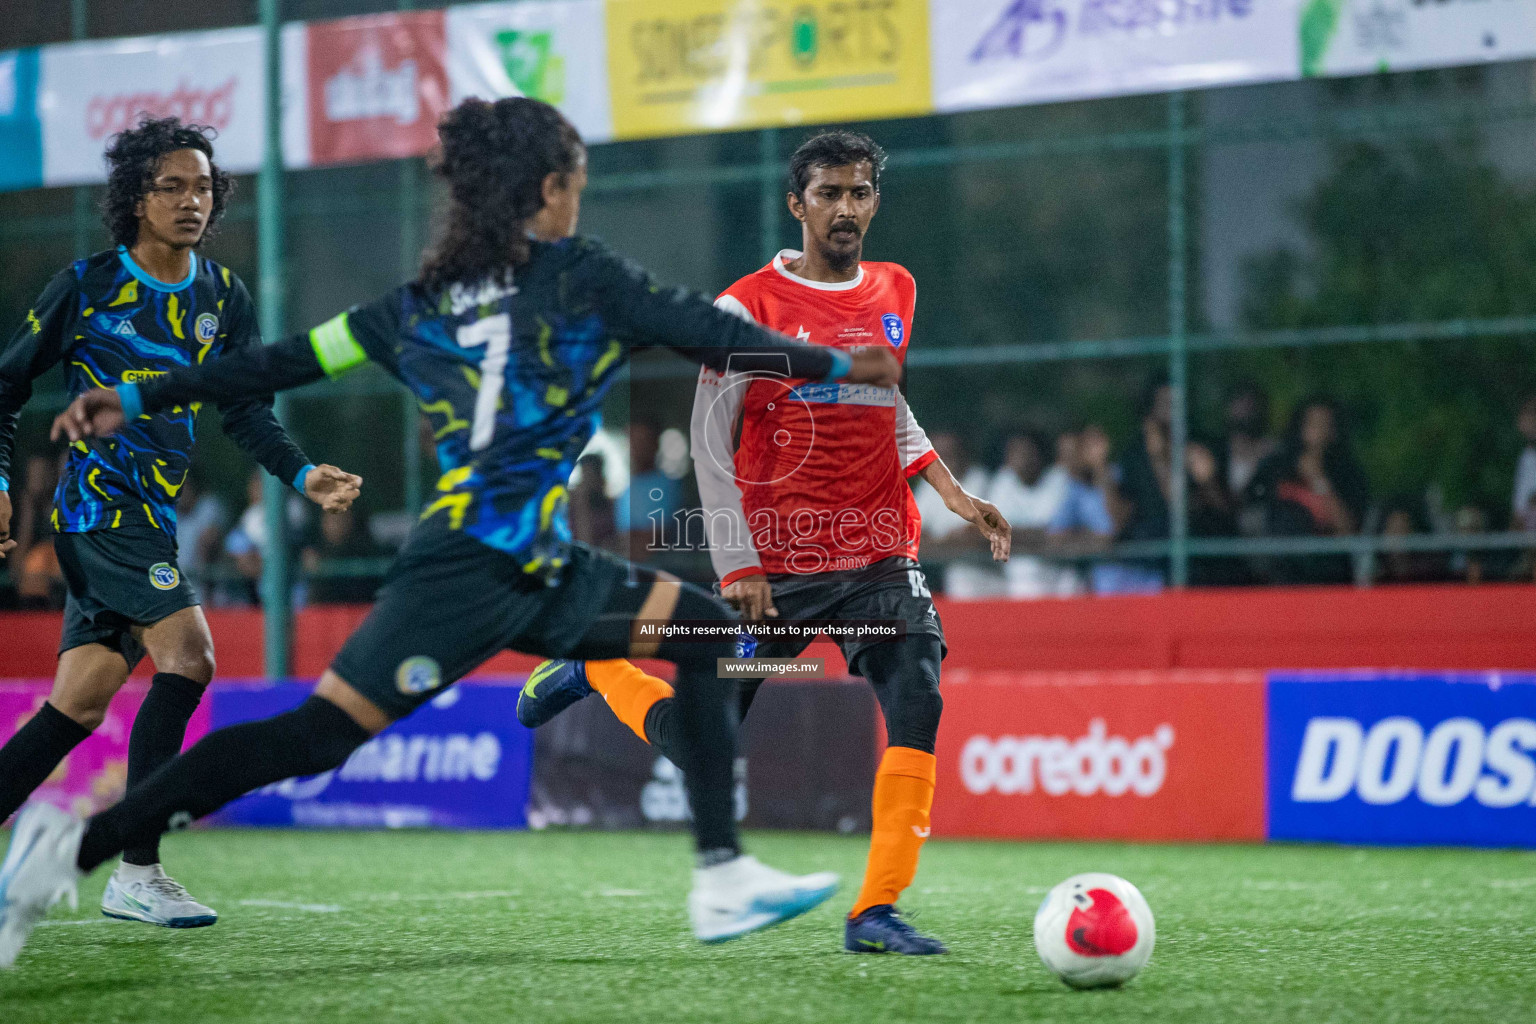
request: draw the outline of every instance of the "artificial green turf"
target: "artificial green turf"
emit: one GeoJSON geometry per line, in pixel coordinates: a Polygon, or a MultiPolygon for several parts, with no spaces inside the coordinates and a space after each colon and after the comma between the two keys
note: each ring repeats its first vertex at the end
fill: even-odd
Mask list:
{"type": "Polygon", "coordinates": [[[223,915],[218,926],[185,933],[99,919],[102,872],[82,886],[80,912],[58,911],[35,935],[14,973],[0,975],[0,1021],[97,1024],[113,1021],[429,1022],[550,1021],[659,1022],[1122,1021],[1520,1021],[1536,1019],[1536,854],[1515,852],[930,842],[907,906],[955,951],[945,958],[842,955],[840,918],[863,866],[864,839],[792,834],[751,835],[753,851],[786,870],[838,869],[850,888],[829,905],[770,932],[713,948],[697,945],[686,930],[687,845],[679,834],[322,833],[211,831],[171,836],[164,852],[174,874],[223,915]],[[1078,993],[1047,975],[1031,948],[1032,913],[1047,885],[1085,869],[1120,873],[1140,885],[1158,918],[1157,951],[1144,974],[1123,990],[1078,993]]]}

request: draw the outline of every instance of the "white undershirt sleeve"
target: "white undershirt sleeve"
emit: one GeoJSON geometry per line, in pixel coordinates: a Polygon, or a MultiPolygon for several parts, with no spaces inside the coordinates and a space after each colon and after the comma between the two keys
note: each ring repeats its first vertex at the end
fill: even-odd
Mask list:
{"type": "Polygon", "coordinates": [[[904,470],[909,470],[917,462],[934,449],[925,432],[919,425],[899,389],[896,396],[896,415],[895,419],[897,447],[904,470]]]}
{"type": "MultiPolygon", "coordinates": [[[[713,567],[718,579],[725,580],[732,574],[762,565],[747,526],[734,466],[736,426],[741,414],[747,383],[737,374],[721,374],[705,366],[699,376],[691,420],[691,449],[713,567]]],[[[715,301],[716,307],[750,321],[755,320],[740,300],[724,294],[715,301]]]]}

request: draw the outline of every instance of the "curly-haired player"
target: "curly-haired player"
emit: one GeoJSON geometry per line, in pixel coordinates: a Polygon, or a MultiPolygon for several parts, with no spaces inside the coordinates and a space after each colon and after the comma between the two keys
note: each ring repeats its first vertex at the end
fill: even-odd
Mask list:
{"type": "MultiPolygon", "coordinates": [[[[180,751],[188,723],[214,673],[213,643],[196,595],[177,567],[175,502],[189,470],[198,405],[189,403],[135,419],[118,437],[75,442],[55,496],[54,543],[69,589],[57,673],[50,696],[0,750],[0,822],[4,821],[103,720],[110,701],[146,652],[157,670],[130,733],[127,785],[132,787],[180,751]]],[[[0,356],[0,559],[11,551],[8,479],[15,426],[35,378],[62,360],[70,393],[153,378],[261,345],[250,297],[231,271],[196,254],[225,208],[233,183],[214,163],[209,131],[168,118],[148,121],[115,137],[106,153],[111,172],[102,214],[116,247],[72,263],[54,277],[0,356]]],[[[270,399],[248,397],[221,405],[224,430],[260,464],[328,510],[344,510],[358,493],[359,480],[330,466],[313,466],[273,417],[270,399]]],[[[106,889],[102,911],[110,916],[179,928],[213,925],[218,917],[161,870],[157,839],[128,848],[106,889]]]]}

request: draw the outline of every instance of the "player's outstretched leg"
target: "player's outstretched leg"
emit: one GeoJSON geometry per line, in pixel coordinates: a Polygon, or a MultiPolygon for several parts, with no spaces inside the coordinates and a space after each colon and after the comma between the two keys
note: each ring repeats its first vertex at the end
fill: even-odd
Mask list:
{"type": "Polygon", "coordinates": [[[845,926],[845,949],[849,952],[930,955],[948,952],[942,941],[916,931],[901,915],[894,903],[915,877],[921,848],[930,831],[930,814],[936,779],[936,763],[933,753],[942,702],[939,692],[939,668],[942,657],[941,641],[932,636],[910,635],[901,641],[871,645],[856,656],[856,671],[872,682],[885,714],[889,744],[878,768],[873,796],[871,842],[863,885],[845,926]]]}
{"type": "MultiPolygon", "coordinates": [[[[31,929],[61,897],[73,898],[75,882],[121,852],[206,815],[249,791],[289,777],[314,774],[339,767],[372,734],[340,707],[321,696],[312,696],[292,711],[263,720],[234,725],[210,734],[181,756],[164,765],[116,805],[84,822],[46,806],[29,807],[19,819],[5,864],[0,869],[0,966],[12,965],[31,929]]],[[[328,672],[322,680],[321,691],[335,674],[328,672]]]]}

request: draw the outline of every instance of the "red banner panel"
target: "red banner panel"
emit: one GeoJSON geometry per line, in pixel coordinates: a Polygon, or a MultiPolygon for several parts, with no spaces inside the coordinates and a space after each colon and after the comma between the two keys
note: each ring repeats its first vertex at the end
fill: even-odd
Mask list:
{"type": "Polygon", "coordinates": [[[934,835],[1007,838],[1163,840],[1262,840],[1265,835],[1265,777],[1264,680],[1260,672],[1172,671],[1085,673],[957,672],[945,673],[943,721],[937,746],[938,782],[932,821],[934,835]]]}
{"type": "Polygon", "coordinates": [[[449,86],[445,63],[446,42],[443,11],[437,10],[353,18],[308,24],[307,102],[310,125],[310,160],[317,165],[414,156],[427,152],[436,142],[436,124],[449,104],[449,86]]]}

